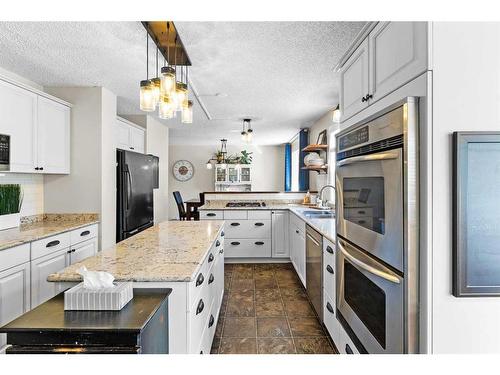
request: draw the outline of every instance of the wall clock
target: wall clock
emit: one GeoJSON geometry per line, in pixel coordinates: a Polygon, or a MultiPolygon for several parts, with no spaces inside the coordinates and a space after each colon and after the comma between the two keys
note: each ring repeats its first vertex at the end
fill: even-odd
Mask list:
{"type": "Polygon", "coordinates": [[[173,174],[176,180],[183,182],[190,180],[193,177],[194,173],[194,168],[191,162],[186,160],[179,160],[174,163],[173,168],[173,174]]]}

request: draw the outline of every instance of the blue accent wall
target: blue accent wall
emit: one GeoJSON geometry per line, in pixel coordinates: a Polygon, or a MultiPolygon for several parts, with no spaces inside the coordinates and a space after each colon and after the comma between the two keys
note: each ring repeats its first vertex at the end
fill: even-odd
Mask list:
{"type": "Polygon", "coordinates": [[[284,190],[287,191],[291,191],[292,181],[291,157],[291,150],[292,148],[290,143],[286,144],[285,145],[285,169],[284,190]]]}

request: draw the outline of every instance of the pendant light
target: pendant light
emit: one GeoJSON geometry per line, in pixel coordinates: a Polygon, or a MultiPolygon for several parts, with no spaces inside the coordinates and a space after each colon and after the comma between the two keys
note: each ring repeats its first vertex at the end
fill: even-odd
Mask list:
{"type": "Polygon", "coordinates": [[[155,74],[156,72],[156,77],[152,79],[151,80],[153,87],[153,94],[154,98],[155,106],[159,105],[160,100],[161,86],[161,80],[158,76],[158,46],[156,49],[156,67],[155,74]]]}
{"type": "Polygon", "coordinates": [[[340,111],[339,106],[338,104],[334,110],[333,109],[332,117],[332,121],[335,123],[339,123],[340,121],[340,111]]]}
{"type": "Polygon", "coordinates": [[[244,119],[243,122],[243,128],[241,133],[242,137],[242,141],[246,143],[251,143],[253,138],[253,131],[251,127],[251,119],[244,119]]]}
{"type": "Polygon", "coordinates": [[[182,123],[187,123],[189,124],[193,122],[193,102],[190,100],[188,100],[188,105],[187,107],[183,107],[182,111],[182,115],[181,120],[182,118],[182,123]]]}
{"type": "Polygon", "coordinates": [[[147,41],[146,56],[147,54],[146,65],[146,80],[140,81],[140,109],[147,112],[154,111],[155,108],[153,84],[149,78],[149,35],[146,30],[147,41]]]}
{"type": "Polygon", "coordinates": [[[161,84],[160,86],[161,96],[165,96],[172,97],[175,91],[176,77],[176,71],[171,65],[170,55],[169,53],[170,49],[169,42],[169,36],[170,22],[167,22],[167,64],[161,68],[161,84]]]}
{"type": "Polygon", "coordinates": [[[161,96],[159,104],[159,117],[162,119],[170,119],[174,117],[175,115],[174,107],[172,99],[170,96],[161,96]]]}

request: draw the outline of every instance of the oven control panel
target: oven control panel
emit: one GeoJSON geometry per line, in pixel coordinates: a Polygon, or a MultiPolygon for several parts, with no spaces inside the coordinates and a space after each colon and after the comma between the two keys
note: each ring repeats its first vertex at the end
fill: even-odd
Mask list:
{"type": "Polygon", "coordinates": [[[361,144],[368,142],[369,138],[369,130],[368,126],[364,126],[339,138],[339,150],[343,150],[361,144]]]}

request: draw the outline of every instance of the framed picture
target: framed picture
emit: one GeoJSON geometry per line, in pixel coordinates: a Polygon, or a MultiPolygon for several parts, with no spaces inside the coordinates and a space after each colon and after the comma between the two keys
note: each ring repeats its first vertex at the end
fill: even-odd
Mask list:
{"type": "Polygon", "coordinates": [[[320,144],[323,145],[327,144],[327,131],[326,129],[319,133],[316,144],[320,144]]]}
{"type": "Polygon", "coordinates": [[[453,296],[460,297],[500,296],[500,132],[454,132],[453,137],[453,266],[453,296]]]}

